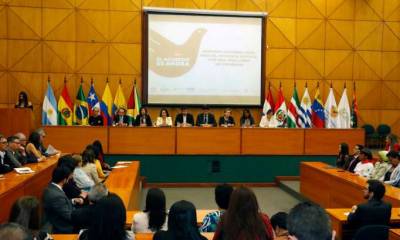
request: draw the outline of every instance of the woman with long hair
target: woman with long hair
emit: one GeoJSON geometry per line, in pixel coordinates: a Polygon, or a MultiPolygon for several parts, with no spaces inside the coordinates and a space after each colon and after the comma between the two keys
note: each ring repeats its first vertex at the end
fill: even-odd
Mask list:
{"type": "Polygon", "coordinates": [[[30,163],[36,163],[45,159],[46,158],[42,153],[40,149],[41,149],[42,144],[40,134],[37,132],[35,131],[31,133],[28,139],[28,143],[25,150],[27,155],[27,162],[30,163]]]}
{"type": "Polygon", "coordinates": [[[16,104],[15,103],[15,108],[29,108],[33,110],[33,106],[31,102],[28,99],[27,93],[23,91],[21,91],[18,96],[18,100],[16,104]]]}
{"type": "Polygon", "coordinates": [[[159,115],[155,124],[155,126],[160,127],[172,127],[173,123],[172,119],[169,115],[168,110],[165,108],[161,108],[159,115]]]}
{"type": "Polygon", "coordinates": [[[195,206],[190,202],[183,200],[177,202],[173,204],[169,212],[168,219],[168,231],[159,231],[154,235],[153,240],[204,240],[208,239],[201,235],[198,229],[197,224],[197,219],[195,206]]]}
{"type": "Polygon", "coordinates": [[[245,110],[244,108],[242,115],[240,119],[240,123],[241,127],[255,127],[255,122],[253,116],[251,114],[250,110],[246,108],[245,110]]]}
{"type": "Polygon", "coordinates": [[[150,116],[146,107],[142,106],[140,109],[139,113],[136,117],[134,124],[134,126],[147,127],[151,127],[152,125],[152,121],[150,116]]]}
{"type": "Polygon", "coordinates": [[[400,149],[400,145],[398,143],[397,136],[393,134],[388,134],[385,140],[386,143],[385,150],[389,152],[389,151],[393,150],[394,151],[399,151],[400,149]]]}
{"type": "Polygon", "coordinates": [[[251,189],[244,187],[239,187],[234,190],[231,196],[228,209],[222,217],[214,236],[213,240],[272,240],[274,237],[272,226],[268,216],[260,212],[259,206],[255,194],[251,189]]]}
{"type": "Polygon", "coordinates": [[[92,144],[96,159],[98,159],[100,162],[103,170],[111,170],[110,166],[105,162],[104,157],[104,153],[102,144],[99,140],[95,140],[92,144]]]}
{"type": "Polygon", "coordinates": [[[134,215],[133,220],[132,227],[132,231],[136,233],[146,233],[155,232],[161,230],[167,230],[166,220],[167,218],[166,203],[165,194],[161,189],[157,188],[152,188],[148,190],[146,198],[146,204],[144,212],[139,212],[134,215]]]}
{"type": "Polygon", "coordinates": [[[340,168],[344,169],[346,162],[348,162],[350,157],[349,154],[349,147],[347,143],[341,143],[339,146],[339,151],[336,162],[336,166],[339,168],[340,168]]]}

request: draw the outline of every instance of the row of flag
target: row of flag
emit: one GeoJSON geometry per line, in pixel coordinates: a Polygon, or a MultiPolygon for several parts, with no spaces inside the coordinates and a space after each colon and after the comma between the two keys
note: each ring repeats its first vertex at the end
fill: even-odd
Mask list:
{"type": "Polygon", "coordinates": [[[82,87],[83,81],[82,80],[74,102],[71,99],[66,84],[66,80],[64,81],[64,85],[57,104],[52,87],[49,80],[42,107],[42,125],[88,125],[88,119],[96,107],[100,112],[103,119],[104,126],[112,125],[114,113],[121,107],[127,109],[127,115],[131,125],[133,122],[135,117],[139,114],[139,110],[141,106],[140,99],[135,84],[134,84],[127,103],[122,90],[121,81],[119,84],[114,100],[113,100],[108,81],[107,82],[101,99],[97,96],[92,79],[90,89],[86,98],[82,87]]]}
{"type": "Polygon", "coordinates": [[[269,85],[264,104],[263,113],[266,114],[271,109],[274,113],[274,117],[278,127],[299,128],[356,128],[358,120],[358,107],[355,90],[355,83],[354,86],[352,104],[350,108],[346,85],[345,86],[340,100],[337,106],[333,89],[331,84],[327,99],[324,106],[322,101],[318,84],[313,103],[311,101],[306,83],[303,96],[300,103],[295,83],[292,97],[287,107],[284,97],[281,84],[279,88],[277,102],[275,106],[272,94],[270,85],[269,85]]]}

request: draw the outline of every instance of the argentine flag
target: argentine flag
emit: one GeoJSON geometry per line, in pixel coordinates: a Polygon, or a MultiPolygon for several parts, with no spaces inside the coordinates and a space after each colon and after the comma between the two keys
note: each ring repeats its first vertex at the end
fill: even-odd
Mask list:
{"type": "Polygon", "coordinates": [[[42,109],[42,125],[57,125],[57,115],[58,117],[57,108],[57,104],[52,87],[51,88],[50,82],[48,82],[48,86],[44,99],[42,109]]]}

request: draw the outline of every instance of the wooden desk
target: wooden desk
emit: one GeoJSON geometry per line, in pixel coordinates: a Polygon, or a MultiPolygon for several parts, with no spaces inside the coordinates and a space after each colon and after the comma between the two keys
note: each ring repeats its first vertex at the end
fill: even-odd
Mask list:
{"type": "Polygon", "coordinates": [[[102,143],[104,152],[108,147],[108,129],[103,127],[76,126],[45,126],[44,129],[46,133],[46,136],[44,140],[45,145],[50,144],[63,152],[74,153],[81,153],[85,149],[87,145],[92,144],[94,140],[98,140],[102,143]]]}
{"type": "Polygon", "coordinates": [[[109,127],[109,154],[175,154],[175,135],[176,133],[175,128],[158,128],[122,127],[109,127]]]}
{"type": "MultiPolygon", "coordinates": [[[[336,231],[337,240],[338,239],[343,239],[343,233],[346,231],[351,231],[347,223],[347,217],[346,213],[349,213],[351,210],[351,208],[337,208],[333,209],[326,209],[331,219],[332,225],[332,229],[336,231]]],[[[400,208],[392,208],[391,220],[390,223],[394,225],[396,225],[400,224],[400,208]]]]}
{"type": "Polygon", "coordinates": [[[177,145],[176,154],[187,154],[191,155],[198,154],[212,154],[235,155],[239,155],[241,152],[241,136],[241,128],[199,128],[196,127],[192,128],[177,128],[177,140],[176,138],[177,145]]]}
{"type": "MultiPolygon", "coordinates": [[[[319,204],[325,208],[348,208],[365,201],[363,197],[362,191],[366,184],[366,179],[346,171],[335,168],[330,166],[325,163],[317,162],[302,162],[300,166],[300,191],[302,195],[314,202],[319,204]]],[[[400,207],[400,189],[385,184],[386,189],[385,200],[391,202],[393,207],[400,207]]]]}
{"type": "Polygon", "coordinates": [[[0,218],[0,223],[3,223],[7,221],[13,204],[19,198],[27,195],[34,196],[40,199],[42,198],[42,193],[44,189],[50,182],[53,170],[55,167],[59,156],[54,156],[42,162],[33,164],[27,164],[26,166],[31,168],[35,172],[31,174],[27,174],[21,175],[15,172],[11,172],[4,175],[4,178],[0,179],[0,201],[1,205],[0,218]]]}
{"type": "Polygon", "coordinates": [[[110,174],[105,183],[109,191],[118,195],[122,199],[127,210],[139,210],[141,186],[140,179],[140,162],[136,161],[133,161],[129,164],[116,164],[118,165],[122,165],[127,167],[114,169],[110,174]]]}
{"type": "Polygon", "coordinates": [[[5,108],[0,108],[0,133],[4,134],[7,137],[20,132],[24,133],[28,137],[31,132],[35,129],[33,111],[30,109],[25,109],[5,108]]]}
{"type": "MultiPolygon", "coordinates": [[[[200,210],[196,210],[197,219],[197,223],[200,227],[202,224],[202,222],[204,218],[208,213],[216,211],[214,208],[213,210],[207,209],[198,209],[200,210]]],[[[138,211],[127,211],[126,216],[126,224],[127,228],[131,229],[131,228],[133,221],[133,217],[138,211]]]]}
{"type": "Polygon", "coordinates": [[[260,128],[242,128],[242,135],[241,139],[242,143],[242,154],[247,155],[303,155],[304,151],[304,129],[282,129],[260,128]]]}
{"type": "Polygon", "coordinates": [[[339,144],[344,142],[348,144],[351,150],[356,144],[364,144],[365,138],[365,133],[363,129],[305,129],[304,145],[304,155],[336,155],[338,151],[339,144]]]}
{"type": "MultiPolygon", "coordinates": [[[[51,236],[55,239],[53,240],[76,240],[78,239],[78,235],[69,234],[71,235],[65,234],[56,234],[51,236]]],[[[138,233],[136,234],[135,235],[135,240],[152,240],[153,238],[153,234],[151,233],[138,233]]],[[[214,233],[202,233],[202,235],[206,237],[208,240],[212,240],[214,235],[214,233]]]]}
{"type": "Polygon", "coordinates": [[[400,240],[400,229],[390,229],[389,234],[389,240],[400,240]]]}

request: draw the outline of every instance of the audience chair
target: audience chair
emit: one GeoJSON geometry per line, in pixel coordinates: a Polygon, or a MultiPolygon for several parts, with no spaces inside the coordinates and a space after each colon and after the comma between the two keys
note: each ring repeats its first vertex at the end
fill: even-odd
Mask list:
{"type": "Polygon", "coordinates": [[[377,141],[379,140],[379,135],[375,132],[375,128],[370,124],[366,124],[362,126],[365,132],[365,141],[366,147],[370,148],[377,145],[377,141]]]}
{"type": "Polygon", "coordinates": [[[370,225],[362,227],[355,233],[353,240],[388,240],[389,231],[389,227],[384,225],[370,225]]]}
{"type": "Polygon", "coordinates": [[[389,125],[385,124],[379,124],[377,128],[377,133],[379,137],[379,146],[380,148],[384,147],[385,143],[386,136],[391,133],[391,127],[389,125]]]}

